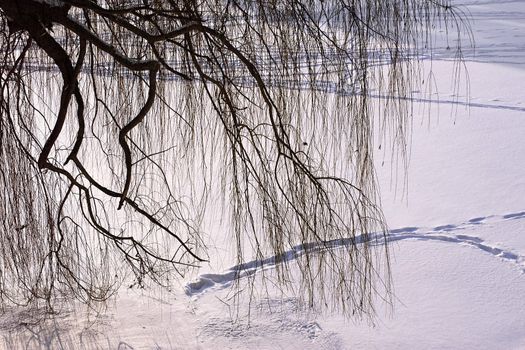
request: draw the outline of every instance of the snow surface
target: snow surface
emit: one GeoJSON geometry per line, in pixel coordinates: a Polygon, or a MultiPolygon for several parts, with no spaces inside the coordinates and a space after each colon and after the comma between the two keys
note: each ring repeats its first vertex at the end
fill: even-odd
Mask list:
{"type": "MultiPolygon", "coordinates": [[[[462,2],[471,16],[476,50],[465,49],[470,87],[470,101],[466,97],[466,90],[460,86],[459,97],[451,86],[453,63],[445,50],[437,50],[432,66],[438,93],[430,96],[423,93],[416,95],[415,105],[416,117],[413,125],[407,187],[403,187],[403,175],[392,175],[388,157],[378,152],[377,159],[383,206],[392,231],[393,275],[396,299],[394,310],[379,302],[374,323],[347,320],[337,315],[318,314],[302,310],[297,299],[271,293],[253,303],[249,320],[246,306],[235,309],[231,304],[229,287],[236,273],[235,267],[207,273],[171,291],[125,289],[100,312],[64,304],[65,311],[38,324],[30,324],[31,315],[15,309],[4,311],[0,316],[0,348],[11,349],[525,349],[525,140],[525,6],[525,1],[470,0],[462,2]]],[[[253,261],[245,277],[257,273],[259,262],[253,261]]]]}

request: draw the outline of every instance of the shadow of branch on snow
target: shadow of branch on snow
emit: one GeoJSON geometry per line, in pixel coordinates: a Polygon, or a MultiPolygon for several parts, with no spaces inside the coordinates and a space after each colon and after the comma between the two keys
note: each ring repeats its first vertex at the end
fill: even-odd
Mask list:
{"type": "MultiPolygon", "coordinates": [[[[0,317],[0,329],[2,330],[0,340],[0,348],[26,350],[32,349],[45,350],[74,350],[78,349],[93,350],[116,348],[115,346],[111,347],[108,335],[100,331],[101,321],[97,319],[86,326],[80,328],[80,322],[86,322],[73,315],[68,311],[62,311],[58,313],[51,313],[47,309],[29,308],[13,309],[5,310],[0,317]],[[75,324],[77,319],[79,324],[75,324]]],[[[118,349],[133,349],[125,343],[125,347],[118,346],[118,349]]]]}

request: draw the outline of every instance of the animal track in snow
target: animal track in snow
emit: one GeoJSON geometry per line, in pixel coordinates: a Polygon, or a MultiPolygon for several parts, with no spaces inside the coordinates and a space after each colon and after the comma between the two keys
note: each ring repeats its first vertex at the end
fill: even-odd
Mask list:
{"type": "Polygon", "coordinates": [[[521,219],[525,218],[525,211],[523,212],[513,213],[507,214],[502,217],[505,219],[521,219]]]}
{"type": "Polygon", "coordinates": [[[469,223],[476,224],[480,224],[487,218],[485,217],[475,217],[477,218],[473,218],[468,221],[469,223]]]}
{"type": "MultiPolygon", "coordinates": [[[[525,273],[525,257],[509,251],[490,245],[480,238],[463,234],[457,234],[457,232],[476,225],[483,225],[489,222],[509,220],[525,219],[525,211],[486,217],[476,217],[458,225],[448,224],[435,227],[431,229],[416,227],[407,227],[390,230],[387,238],[389,242],[395,242],[405,240],[439,241],[470,246],[517,265],[525,273]]],[[[296,259],[308,252],[313,252],[328,249],[335,249],[346,246],[352,242],[358,245],[364,241],[362,235],[355,238],[337,239],[330,241],[298,245],[279,256],[274,256],[263,259],[254,260],[234,266],[222,273],[201,275],[194,281],[186,284],[185,291],[188,296],[195,296],[212,289],[220,289],[230,286],[235,280],[252,275],[259,271],[273,268],[277,265],[296,259]]],[[[384,243],[383,236],[372,235],[370,241],[376,246],[384,243]]]]}
{"type": "Polygon", "coordinates": [[[403,233],[408,233],[417,231],[420,228],[416,227],[406,227],[397,229],[390,230],[391,235],[392,234],[403,233]]]}
{"type": "MultiPolygon", "coordinates": [[[[257,312],[258,317],[250,319],[248,323],[235,321],[223,315],[208,318],[207,323],[202,327],[198,337],[202,339],[209,339],[226,338],[228,343],[234,344],[239,341],[247,342],[254,348],[261,338],[272,339],[276,344],[275,348],[283,348],[279,344],[290,338],[286,335],[292,334],[294,338],[302,340],[302,344],[313,349],[342,349],[341,341],[338,334],[323,329],[316,320],[303,311],[299,301],[295,298],[274,299],[270,298],[261,301],[255,307],[254,312],[257,312]],[[253,340],[254,344],[249,343],[253,340]]],[[[303,349],[299,344],[286,344],[286,348],[303,349]]]]}
{"type": "MultiPolygon", "coordinates": [[[[392,242],[401,240],[412,239],[430,241],[438,241],[462,244],[469,245],[513,263],[519,264],[524,258],[514,253],[495,247],[485,244],[483,240],[477,237],[473,237],[464,235],[447,235],[427,234],[423,235],[419,234],[402,234],[400,235],[394,235],[389,237],[389,241],[392,242]]],[[[525,266],[520,266],[521,270],[525,272],[525,266]]]]}
{"type": "Polygon", "coordinates": [[[459,228],[455,225],[450,225],[450,224],[448,225],[444,225],[435,227],[433,230],[436,231],[451,231],[459,228]]]}

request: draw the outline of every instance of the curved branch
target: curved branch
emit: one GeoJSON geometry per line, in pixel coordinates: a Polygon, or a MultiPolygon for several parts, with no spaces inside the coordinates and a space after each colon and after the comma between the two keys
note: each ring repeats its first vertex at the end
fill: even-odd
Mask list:
{"type": "Polygon", "coordinates": [[[132,119],[128,124],[123,127],[119,133],[119,142],[124,152],[125,157],[126,173],[125,182],[118,208],[121,209],[130,186],[131,180],[132,157],[130,148],[126,140],[127,134],[134,128],[141,123],[153,105],[155,98],[157,82],[157,73],[159,69],[159,63],[149,72],[149,85],[148,96],[146,102],[135,118],[132,119]]]}
{"type": "Polygon", "coordinates": [[[38,160],[38,164],[40,168],[46,168],[48,163],[48,156],[54,144],[58,138],[63,128],[65,121],[69,104],[74,90],[78,90],[78,85],[76,81],[76,76],[78,73],[74,69],[67,53],[48,33],[43,25],[35,20],[24,23],[27,29],[35,41],[46,53],[50,57],[51,57],[61,72],[64,84],[62,90],[59,110],[55,124],[50,135],[46,141],[40,154],[38,160]]]}

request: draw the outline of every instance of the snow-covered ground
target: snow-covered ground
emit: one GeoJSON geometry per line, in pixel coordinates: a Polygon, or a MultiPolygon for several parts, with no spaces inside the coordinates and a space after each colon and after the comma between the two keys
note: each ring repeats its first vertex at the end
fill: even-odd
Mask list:
{"type": "Polygon", "coordinates": [[[395,296],[394,310],[379,302],[376,318],[373,323],[352,321],[338,315],[318,314],[302,310],[296,298],[269,293],[264,298],[254,299],[249,319],[244,317],[248,310],[247,306],[233,307],[230,297],[231,271],[199,276],[192,284],[182,285],[172,291],[124,289],[99,312],[74,307],[35,325],[27,315],[16,310],[5,310],[0,317],[0,348],[15,349],[525,349],[525,140],[525,1],[469,0],[462,2],[470,15],[476,46],[475,50],[465,48],[470,88],[470,99],[465,98],[466,90],[460,86],[459,96],[454,95],[452,84],[453,63],[444,51],[437,50],[432,65],[438,94],[416,98],[407,186],[403,187],[403,175],[392,176],[389,158],[378,154],[377,161],[384,210],[391,229],[392,265],[395,296]]]}

